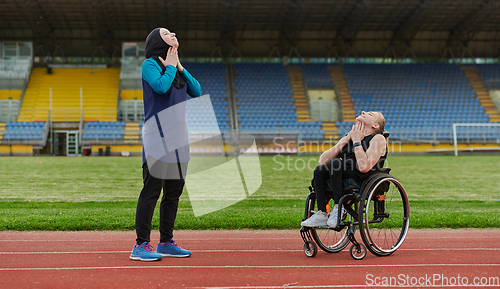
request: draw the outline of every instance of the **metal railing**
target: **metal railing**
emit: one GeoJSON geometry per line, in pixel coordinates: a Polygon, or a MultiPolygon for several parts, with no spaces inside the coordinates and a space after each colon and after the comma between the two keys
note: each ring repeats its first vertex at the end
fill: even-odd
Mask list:
{"type": "Polygon", "coordinates": [[[84,110],[83,111],[83,121],[116,121],[117,119],[117,110],[115,109],[99,110],[90,109],[86,109],[84,110]]]}
{"type": "Polygon", "coordinates": [[[133,121],[135,122],[144,121],[144,108],[143,101],[141,100],[129,100],[125,101],[120,101],[119,103],[118,116],[118,120],[121,121],[133,121]]]}
{"type": "Polygon", "coordinates": [[[314,121],[328,122],[337,121],[338,118],[337,113],[337,107],[335,101],[325,100],[310,100],[309,103],[310,106],[311,120],[314,121]]]}
{"type": "Polygon", "coordinates": [[[20,110],[20,111],[16,120],[10,120],[13,121],[44,121],[48,119],[54,122],[69,122],[92,121],[116,121],[116,117],[117,113],[116,110],[95,110],[89,109],[83,110],[83,116],[82,111],[78,108],[66,108],[62,109],[56,108],[51,110],[20,110]]]}
{"type": "Polygon", "coordinates": [[[21,100],[0,100],[0,122],[8,122],[17,121],[17,119],[21,104],[21,100]]]}
{"type": "MultiPolygon", "coordinates": [[[[35,121],[47,121],[48,119],[49,114],[49,110],[25,110],[21,109],[18,114],[17,119],[18,122],[22,122],[24,121],[28,122],[35,121]]],[[[16,120],[12,120],[15,121],[17,121],[16,120]]]]}

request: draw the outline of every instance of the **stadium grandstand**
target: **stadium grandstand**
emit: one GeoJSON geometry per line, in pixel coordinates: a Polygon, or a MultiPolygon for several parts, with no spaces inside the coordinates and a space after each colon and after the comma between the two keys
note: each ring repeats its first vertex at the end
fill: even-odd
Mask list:
{"type": "MultiPolygon", "coordinates": [[[[377,0],[341,1],[313,0],[255,1],[216,0],[136,1],[109,0],[97,1],[57,1],[41,0],[23,1],[5,0],[0,5],[0,155],[140,155],[142,148],[142,127],[144,123],[141,74],[145,38],[154,27],[166,27],[178,34],[180,62],[200,83],[204,94],[209,95],[218,128],[225,140],[224,151],[238,151],[237,135],[252,135],[257,139],[259,153],[317,153],[334,143],[351,128],[360,111],[381,111],[386,117],[386,128],[391,134],[390,139],[398,146],[388,148],[396,152],[452,151],[455,136],[460,149],[498,150],[500,146],[500,44],[496,35],[500,25],[500,1],[377,0]],[[457,128],[454,136],[453,127],[457,123],[470,125],[457,128]],[[276,143],[277,136],[283,143],[276,143]]],[[[210,112],[200,107],[187,105],[189,132],[201,135],[214,135],[210,112]]],[[[193,153],[220,153],[220,150],[203,150],[194,146],[193,153]]]]}

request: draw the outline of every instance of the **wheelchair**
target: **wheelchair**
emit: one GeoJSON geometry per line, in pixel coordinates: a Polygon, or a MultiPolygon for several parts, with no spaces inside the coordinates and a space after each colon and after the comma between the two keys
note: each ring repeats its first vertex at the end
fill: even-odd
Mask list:
{"type": "MultiPolygon", "coordinates": [[[[351,243],[350,253],[351,257],[357,260],[363,259],[367,253],[367,249],[376,256],[387,256],[392,254],[401,246],[408,232],[410,217],[410,210],[407,195],[404,188],[396,178],[389,174],[391,168],[384,168],[375,172],[365,180],[360,186],[352,179],[348,179],[349,187],[343,187],[343,196],[338,203],[347,211],[343,219],[342,210],[339,210],[337,228],[323,227],[302,227],[300,231],[304,244],[304,253],[309,257],[315,257],[318,251],[317,247],[328,253],[336,253],[342,251],[351,243]],[[364,244],[357,242],[354,235],[358,227],[364,244]]],[[[316,194],[312,186],[309,186],[309,192],[306,201],[304,220],[312,216],[316,202],[316,194]]],[[[326,193],[327,211],[334,206],[333,193],[330,188],[326,193]]]]}

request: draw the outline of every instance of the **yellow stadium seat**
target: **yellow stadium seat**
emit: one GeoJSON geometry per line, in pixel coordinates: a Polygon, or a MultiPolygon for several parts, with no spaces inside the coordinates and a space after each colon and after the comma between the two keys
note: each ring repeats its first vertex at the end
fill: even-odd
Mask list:
{"type": "Polygon", "coordinates": [[[18,120],[19,121],[46,121],[49,115],[50,103],[50,88],[52,88],[52,106],[53,110],[52,117],[52,121],[71,122],[75,122],[80,121],[81,116],[80,109],[80,88],[82,88],[83,102],[83,121],[116,121],[116,111],[118,95],[120,68],[53,68],[52,74],[47,74],[45,68],[34,68],[31,75],[25,94],[18,120]],[[110,114],[110,110],[115,112],[110,114]],[[100,111],[105,113],[96,113],[100,111]]]}
{"type": "Polygon", "coordinates": [[[142,100],[143,98],[143,94],[142,90],[122,90],[120,96],[122,100],[142,100]]]}
{"type": "Polygon", "coordinates": [[[22,93],[22,90],[0,90],[0,100],[19,100],[22,93]]]}

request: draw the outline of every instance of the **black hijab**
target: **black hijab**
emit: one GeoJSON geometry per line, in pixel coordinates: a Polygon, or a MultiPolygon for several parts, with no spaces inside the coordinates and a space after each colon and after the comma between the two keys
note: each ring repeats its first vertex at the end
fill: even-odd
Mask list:
{"type": "MultiPolygon", "coordinates": [[[[162,69],[162,72],[165,72],[166,68],[163,64],[158,57],[162,57],[162,59],[166,60],[167,51],[171,46],[166,43],[163,39],[160,34],[160,28],[156,28],[150,32],[146,39],[145,46],[145,57],[154,59],[159,65],[162,69]]],[[[185,82],[177,69],[175,77],[172,84],[178,89],[185,87],[185,82]]]]}

